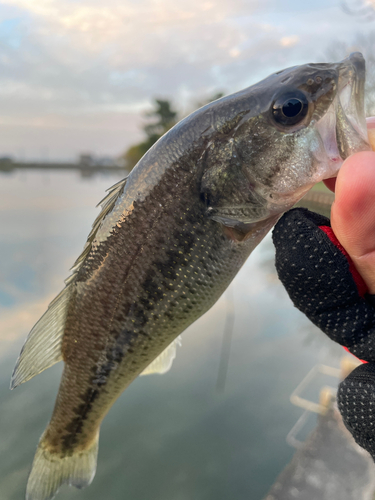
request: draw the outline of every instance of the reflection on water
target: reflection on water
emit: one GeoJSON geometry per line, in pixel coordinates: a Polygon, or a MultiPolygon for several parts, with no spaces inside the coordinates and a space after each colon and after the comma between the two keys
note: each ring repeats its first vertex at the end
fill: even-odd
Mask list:
{"type": "MultiPolygon", "coordinates": [[[[318,361],[337,365],[342,352],[314,328],[293,306],[274,274],[272,241],[268,237],[255,251],[226,293],[210,311],[185,332],[173,366],[169,374],[138,378],[113,407],[102,426],[97,475],[91,487],[81,491],[69,488],[61,489],[58,499],[123,500],[238,500],[251,496],[253,500],[261,500],[294,452],[284,440],[302,411],[289,403],[289,396],[298,383],[318,361]],[[227,310],[234,313],[233,329],[223,391],[217,391],[218,376],[227,310]]],[[[0,175],[0,247],[2,258],[0,262],[0,496],[1,500],[19,500],[23,498],[27,478],[38,440],[51,414],[61,372],[61,365],[53,367],[12,392],[8,390],[11,372],[24,339],[33,324],[44,311],[48,303],[63,286],[63,281],[69,274],[68,270],[82,249],[91,224],[98,212],[94,205],[103,197],[104,190],[118,180],[118,176],[109,174],[87,179],[71,172],[23,171],[0,175]]]]}

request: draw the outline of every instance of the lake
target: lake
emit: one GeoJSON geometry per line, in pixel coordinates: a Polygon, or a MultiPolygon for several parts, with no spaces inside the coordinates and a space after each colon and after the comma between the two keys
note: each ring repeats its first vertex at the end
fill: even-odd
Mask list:
{"type": "MultiPolygon", "coordinates": [[[[321,362],[337,367],[343,351],[315,328],[293,305],[277,278],[273,263],[274,256],[272,242],[269,234],[248,260],[228,290],[210,311],[185,331],[172,368],[167,374],[139,377],[117,401],[104,421],[101,431],[97,474],[91,486],[84,490],[63,487],[57,496],[59,500],[223,500],[262,499],[278,475],[292,457],[294,451],[284,439],[303,411],[289,403],[290,394],[312,367],[321,362]]],[[[62,369],[61,364],[54,366],[13,391],[9,390],[10,376],[26,335],[45,310],[48,304],[63,287],[63,280],[70,274],[69,269],[81,251],[98,210],[95,206],[103,197],[105,190],[119,180],[118,174],[100,174],[85,178],[74,172],[26,170],[0,174],[0,408],[0,500],[22,500],[30,468],[38,441],[51,415],[62,369]]],[[[311,396],[317,400],[319,391],[318,385],[311,396]]]]}

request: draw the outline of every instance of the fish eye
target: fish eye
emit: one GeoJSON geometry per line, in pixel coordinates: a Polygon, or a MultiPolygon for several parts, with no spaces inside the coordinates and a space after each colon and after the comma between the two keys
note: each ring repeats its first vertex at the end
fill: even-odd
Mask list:
{"type": "Polygon", "coordinates": [[[309,105],[307,98],[303,92],[297,90],[284,93],[276,98],[273,104],[272,109],[273,119],[279,124],[285,126],[293,126],[298,124],[306,117],[309,105]]]}

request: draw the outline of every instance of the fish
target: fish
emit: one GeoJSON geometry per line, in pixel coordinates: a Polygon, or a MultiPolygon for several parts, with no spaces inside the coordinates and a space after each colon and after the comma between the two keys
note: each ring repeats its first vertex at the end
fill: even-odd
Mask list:
{"type": "Polygon", "coordinates": [[[141,373],[167,371],[175,354],[180,334],[214,305],[229,285],[251,253],[284,212],[291,208],[316,182],[336,175],[343,161],[354,152],[369,150],[364,107],[365,61],[360,53],[354,53],[341,62],[307,64],[278,71],[256,84],[208,104],[184,118],[155,143],[126,178],[113,186],[101,203],[101,212],[95,220],[82,253],[76,261],[62,291],[53,301],[29,334],[18,359],[11,380],[12,389],[58,362],[64,361],[64,368],[52,417],[39,442],[26,488],[26,500],[51,500],[64,483],[80,488],[90,484],[95,475],[101,422],[115,401],[132,381],[141,373]]]}

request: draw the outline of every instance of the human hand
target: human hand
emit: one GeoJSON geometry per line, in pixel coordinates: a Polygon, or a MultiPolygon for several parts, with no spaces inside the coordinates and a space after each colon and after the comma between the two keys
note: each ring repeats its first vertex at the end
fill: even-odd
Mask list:
{"type": "MultiPolygon", "coordinates": [[[[375,152],[362,152],[353,155],[346,160],[342,166],[336,179],[330,179],[324,183],[337,194],[331,210],[331,226],[338,239],[350,256],[359,272],[366,283],[371,294],[375,294],[375,152]]],[[[375,151],[375,117],[367,120],[370,139],[373,143],[373,147],[375,151]]]]}
{"type": "MultiPolygon", "coordinates": [[[[330,179],[326,184],[336,192],[336,199],[331,212],[331,220],[303,209],[296,209],[285,213],[274,229],[273,237],[276,249],[276,267],[280,278],[295,305],[332,339],[342,345],[359,358],[368,362],[358,367],[339,385],[337,402],[345,424],[354,436],[355,440],[375,458],[375,295],[375,269],[375,152],[362,152],[352,156],[345,161],[335,182],[330,179]]],[[[368,124],[370,134],[375,134],[375,120],[370,120],[368,124]]]]}

